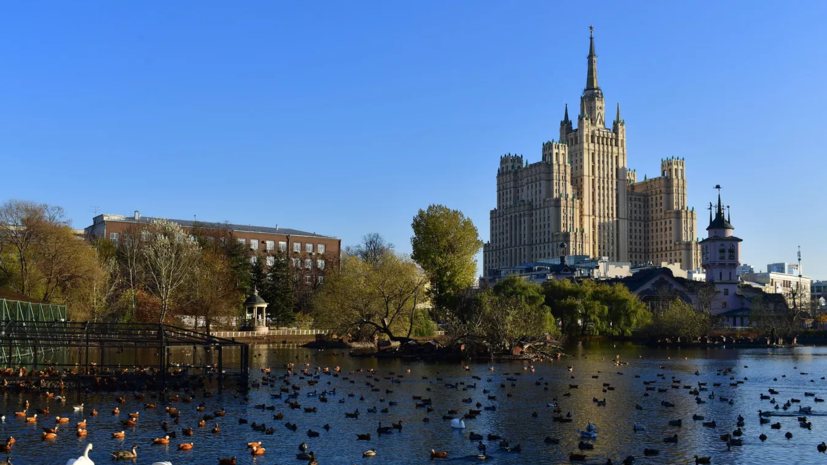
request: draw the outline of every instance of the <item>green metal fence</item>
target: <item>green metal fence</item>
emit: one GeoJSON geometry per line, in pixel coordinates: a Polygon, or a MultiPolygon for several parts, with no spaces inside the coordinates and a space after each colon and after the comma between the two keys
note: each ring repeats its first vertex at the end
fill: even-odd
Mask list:
{"type": "MultiPolygon", "coordinates": [[[[52,325],[39,325],[38,337],[45,340],[49,340],[66,332],[65,324],[66,320],[66,305],[45,304],[4,299],[0,299],[0,321],[2,321],[2,329],[0,329],[0,336],[5,336],[13,325],[24,325],[28,322],[52,322],[52,325]]],[[[20,360],[26,357],[32,357],[35,349],[40,354],[52,353],[55,349],[54,347],[44,347],[34,348],[29,344],[19,344],[14,338],[10,338],[0,346],[0,360],[8,365],[15,359],[20,360]]]]}

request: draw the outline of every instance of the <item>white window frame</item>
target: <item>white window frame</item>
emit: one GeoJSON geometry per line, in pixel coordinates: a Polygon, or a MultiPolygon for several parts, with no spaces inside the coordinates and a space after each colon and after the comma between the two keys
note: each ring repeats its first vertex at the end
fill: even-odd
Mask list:
{"type": "Polygon", "coordinates": [[[245,238],[237,238],[238,243],[242,244],[242,245],[246,246],[247,242],[245,238]]]}
{"type": "Polygon", "coordinates": [[[287,242],[285,241],[279,241],[278,246],[278,250],[281,252],[287,252],[287,242]]]}
{"type": "Polygon", "coordinates": [[[120,234],[116,232],[110,232],[109,238],[110,242],[111,242],[117,245],[119,242],[120,234]]]}
{"type": "Polygon", "coordinates": [[[259,246],[259,242],[258,239],[250,239],[250,249],[253,250],[257,250],[259,246]]]}
{"type": "Polygon", "coordinates": [[[265,241],[266,246],[266,250],[269,252],[270,251],[274,251],[275,249],[275,241],[270,240],[266,240],[268,241],[265,241]]]}
{"type": "Polygon", "coordinates": [[[325,252],[325,244],[317,244],[317,252],[320,254],[324,254],[325,252]]]}
{"type": "Polygon", "coordinates": [[[293,245],[293,253],[301,253],[301,243],[299,242],[294,242],[293,245]]]}
{"type": "Polygon", "coordinates": [[[310,258],[304,260],[304,267],[307,269],[312,269],[313,265],[313,263],[312,259],[308,259],[310,258]]]}
{"type": "Polygon", "coordinates": [[[293,263],[293,267],[297,269],[301,269],[301,263],[302,265],[301,259],[297,258],[294,258],[292,259],[293,263]]]}
{"type": "Polygon", "coordinates": [[[313,244],[311,243],[306,243],[305,246],[305,252],[308,253],[312,254],[313,252],[313,244]]]}
{"type": "Polygon", "coordinates": [[[321,270],[324,270],[325,268],[325,260],[321,259],[318,259],[317,262],[317,268],[321,270]]]}
{"type": "Polygon", "coordinates": [[[254,265],[255,264],[257,263],[257,258],[259,258],[255,255],[252,255],[250,258],[250,263],[254,265]]]}
{"type": "Polygon", "coordinates": [[[274,266],[275,262],[275,257],[271,256],[267,256],[266,259],[266,264],[269,268],[270,267],[274,266]]]}

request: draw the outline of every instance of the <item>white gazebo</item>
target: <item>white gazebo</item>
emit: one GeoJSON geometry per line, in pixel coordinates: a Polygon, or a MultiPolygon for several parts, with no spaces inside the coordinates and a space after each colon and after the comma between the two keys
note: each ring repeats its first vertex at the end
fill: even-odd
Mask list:
{"type": "Polygon", "coordinates": [[[248,318],[252,320],[253,324],[253,330],[259,332],[267,332],[268,330],[266,319],[266,307],[269,305],[259,296],[257,291],[255,291],[254,295],[249,296],[244,303],[246,313],[248,318]]]}

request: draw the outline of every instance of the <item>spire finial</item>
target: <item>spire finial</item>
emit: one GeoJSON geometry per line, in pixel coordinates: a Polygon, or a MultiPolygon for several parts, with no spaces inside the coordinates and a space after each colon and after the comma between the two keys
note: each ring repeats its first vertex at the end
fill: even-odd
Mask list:
{"type": "Polygon", "coordinates": [[[618,102],[617,107],[617,111],[616,120],[618,124],[622,121],[621,120],[620,106],[618,102]]]}
{"type": "Polygon", "coordinates": [[[722,189],[720,185],[716,185],[715,187],[718,191],[718,196],[717,213],[722,214],[723,214],[723,209],[721,199],[721,189],[722,189]]]}
{"type": "Polygon", "coordinates": [[[596,70],[596,57],[594,44],[593,31],[593,26],[590,26],[590,46],[588,58],[588,66],[587,81],[586,90],[593,89],[598,89],[597,77],[596,70]]]}

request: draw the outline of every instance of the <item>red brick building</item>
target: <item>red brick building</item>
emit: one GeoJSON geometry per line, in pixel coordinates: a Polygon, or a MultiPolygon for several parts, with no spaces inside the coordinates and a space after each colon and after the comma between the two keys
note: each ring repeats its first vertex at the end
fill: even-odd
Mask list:
{"type": "MultiPolygon", "coordinates": [[[[296,271],[302,270],[304,284],[314,285],[322,283],[325,268],[339,261],[341,250],[341,239],[309,232],[286,228],[257,226],[172,219],[168,219],[189,231],[196,229],[217,230],[229,231],[233,239],[243,243],[249,251],[251,262],[261,255],[268,261],[267,265],[272,265],[272,255],[280,251],[286,254],[296,271]]],[[[136,231],[147,241],[149,232],[140,231],[140,225],[149,225],[158,218],[144,217],[137,211],[130,217],[119,215],[102,214],[93,218],[93,224],[83,230],[90,239],[107,239],[119,245],[131,231],[136,231]]]]}

